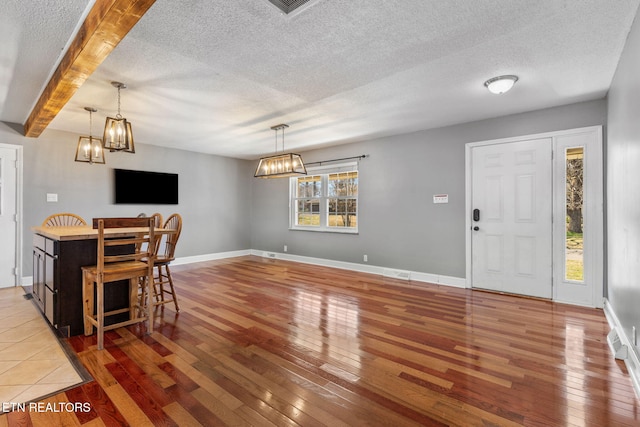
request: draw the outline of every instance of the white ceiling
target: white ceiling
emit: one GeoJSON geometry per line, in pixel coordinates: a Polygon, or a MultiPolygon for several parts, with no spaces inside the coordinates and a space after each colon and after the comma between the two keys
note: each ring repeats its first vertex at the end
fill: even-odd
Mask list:
{"type": "MultiPolygon", "coordinates": [[[[122,115],[132,122],[136,142],[249,159],[274,152],[275,134],[269,127],[283,122],[290,125],[285,134],[286,150],[298,151],[437,127],[605,97],[640,0],[404,0],[315,0],[299,12],[286,16],[266,0],[158,0],[50,124],[49,128],[88,134],[88,115],[82,108],[89,105],[100,110],[94,116],[94,135],[101,134],[105,116],[117,113],[117,92],[110,81],[126,82],[128,89],[122,91],[122,115]],[[503,74],[517,74],[520,79],[512,91],[500,96],[490,94],[482,85],[486,79],[503,74]]],[[[3,0],[0,9],[0,120],[23,124],[65,49],[93,2],[86,0],[3,0]]]]}

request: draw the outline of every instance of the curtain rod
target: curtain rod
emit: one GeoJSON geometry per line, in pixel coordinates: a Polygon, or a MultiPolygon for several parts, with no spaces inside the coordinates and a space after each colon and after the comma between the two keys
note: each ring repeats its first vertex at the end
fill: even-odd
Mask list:
{"type": "Polygon", "coordinates": [[[356,156],[343,158],[328,160],[314,162],[308,163],[304,162],[306,166],[311,165],[322,165],[323,163],[327,163],[339,161],[357,159],[363,159],[369,156],[367,155],[359,155],[361,156],[356,156]]]}

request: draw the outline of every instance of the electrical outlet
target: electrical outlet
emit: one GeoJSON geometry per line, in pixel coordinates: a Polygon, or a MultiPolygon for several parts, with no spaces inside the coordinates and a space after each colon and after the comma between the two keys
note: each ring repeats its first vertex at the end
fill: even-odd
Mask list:
{"type": "Polygon", "coordinates": [[[288,249],[287,245],[284,245],[284,252],[287,252],[288,250],[288,249]]]}
{"type": "Polygon", "coordinates": [[[47,193],[46,196],[46,201],[49,202],[58,202],[58,194],[56,193],[47,193]]]}
{"type": "Polygon", "coordinates": [[[368,256],[365,254],[363,257],[363,261],[366,262],[368,262],[368,256]]]}

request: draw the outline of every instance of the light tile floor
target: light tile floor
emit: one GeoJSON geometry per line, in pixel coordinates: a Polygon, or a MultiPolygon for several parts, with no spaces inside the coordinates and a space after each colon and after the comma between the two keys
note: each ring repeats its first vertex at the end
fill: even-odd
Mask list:
{"type": "Polygon", "coordinates": [[[23,403],[36,400],[83,382],[82,378],[69,360],[53,332],[32,301],[24,298],[25,290],[21,287],[0,289],[0,403],[23,403]]]}

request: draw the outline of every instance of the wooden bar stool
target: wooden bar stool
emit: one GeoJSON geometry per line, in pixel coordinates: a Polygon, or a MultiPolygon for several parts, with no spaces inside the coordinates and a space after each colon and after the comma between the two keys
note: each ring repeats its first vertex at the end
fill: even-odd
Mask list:
{"type": "Polygon", "coordinates": [[[142,286],[144,295],[148,295],[148,286],[153,280],[153,264],[155,243],[154,222],[153,218],[118,218],[116,222],[103,219],[97,219],[98,236],[97,249],[97,265],[82,267],[83,281],[83,310],[85,335],[92,335],[94,326],[97,330],[97,341],[99,350],[104,349],[104,331],[146,321],[148,322],[147,332],[151,333],[153,329],[153,316],[144,300],[138,305],[138,286],[142,286]],[[114,281],[129,280],[129,307],[104,312],[104,306],[105,286],[112,286],[114,281]],[[116,237],[105,238],[105,222],[116,228],[124,228],[139,227],[144,224],[143,228],[129,233],[125,230],[116,237]],[[105,327],[105,318],[111,316],[129,311],[129,320],[118,322],[105,327]],[[134,251],[138,244],[148,249],[141,251],[134,251]],[[94,290],[95,294],[95,316],[94,313],[94,290]]]}
{"type": "Polygon", "coordinates": [[[152,306],[162,305],[173,301],[176,312],[178,312],[179,308],[170,270],[169,265],[175,258],[174,254],[178,239],[181,233],[182,223],[182,219],[180,215],[176,213],[168,217],[163,227],[165,231],[166,240],[162,239],[161,243],[159,239],[156,248],[156,255],[154,261],[155,272],[152,289],[153,295],[152,306]],[[164,297],[166,295],[171,297],[164,297]]]}

